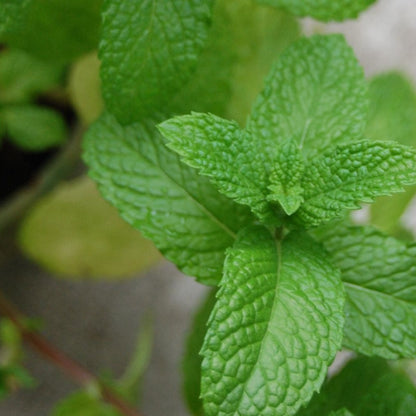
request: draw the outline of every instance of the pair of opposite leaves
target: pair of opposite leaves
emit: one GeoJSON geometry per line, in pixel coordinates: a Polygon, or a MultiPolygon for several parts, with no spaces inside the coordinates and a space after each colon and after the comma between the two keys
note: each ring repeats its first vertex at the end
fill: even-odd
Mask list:
{"type": "MultiPolygon", "coordinates": [[[[236,124],[211,115],[197,114],[173,118],[158,127],[185,162],[209,177],[223,194],[249,207],[263,225],[247,227],[236,236],[237,231],[254,219],[243,210],[235,208],[236,218],[227,220],[234,225],[228,228],[210,208],[220,209],[212,200],[204,205],[200,189],[208,185],[194,177],[190,184],[180,175],[191,171],[178,167],[173,156],[160,149],[158,140],[149,143],[138,142],[134,125],[123,129],[107,114],[90,131],[86,143],[86,159],[105,196],[117,206],[125,218],[155,240],[173,261],[212,283],[215,266],[199,273],[210,254],[211,264],[220,262],[224,248],[236,241],[227,255],[217,303],[212,314],[203,351],[202,391],[207,415],[290,415],[307,402],[323,381],[328,366],[342,342],[344,318],[344,291],[339,272],[319,246],[302,231],[294,231],[282,241],[268,231],[284,221],[295,227],[314,226],[342,215],[345,210],[357,208],[359,201],[371,201],[375,196],[389,194],[416,180],[416,155],[411,149],[389,142],[372,142],[360,140],[367,121],[366,81],[353,53],[340,36],[316,36],[298,42],[288,49],[272,70],[249,118],[246,130],[240,130],[236,124]],[[196,204],[228,237],[213,242],[211,228],[198,229],[200,216],[185,215],[190,203],[196,204]],[[180,195],[150,169],[144,174],[138,171],[157,163],[176,186],[185,183],[186,192],[180,195]],[[116,135],[129,145],[123,147],[114,139],[116,135]],[[224,245],[214,254],[211,245],[224,245]],[[139,165],[136,153],[141,153],[139,165]],[[162,226],[156,221],[163,217],[162,226]]],[[[223,210],[229,215],[234,212],[225,206],[223,210]]]]}

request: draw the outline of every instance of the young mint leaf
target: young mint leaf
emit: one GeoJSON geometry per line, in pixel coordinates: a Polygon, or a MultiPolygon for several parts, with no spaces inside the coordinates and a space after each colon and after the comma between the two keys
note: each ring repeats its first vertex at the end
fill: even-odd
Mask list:
{"type": "Polygon", "coordinates": [[[84,141],[84,158],[90,168],[90,176],[97,181],[103,196],[117,208],[124,219],[153,241],[162,253],[186,273],[196,277],[203,283],[216,284],[221,274],[225,249],[233,244],[237,231],[252,221],[249,211],[219,194],[211,184],[194,170],[180,163],[178,156],[167,149],[152,122],[148,121],[125,127],[120,126],[114,117],[105,113],[89,130],[84,141]]]}
{"type": "Polygon", "coordinates": [[[11,49],[0,52],[0,100],[1,104],[15,104],[26,103],[34,98],[38,94],[47,90],[54,86],[58,83],[62,71],[60,67],[48,64],[36,58],[25,52],[14,49],[11,49]]]}
{"type": "Polygon", "coordinates": [[[340,268],[347,295],[345,309],[344,346],[367,355],[376,355],[389,359],[396,359],[400,357],[416,357],[415,335],[416,331],[416,245],[412,243],[408,244],[385,235],[371,227],[337,226],[332,224],[317,231],[317,235],[331,255],[335,264],[340,268]]]}
{"type": "Polygon", "coordinates": [[[325,22],[333,20],[338,21],[355,18],[364,10],[377,0],[256,0],[262,3],[281,8],[297,16],[304,17],[309,16],[325,22]]]}
{"type": "Polygon", "coordinates": [[[103,95],[109,110],[124,124],[139,120],[144,115],[149,115],[154,111],[159,110],[177,90],[187,81],[195,66],[199,55],[206,41],[213,4],[213,0],[166,0],[162,2],[155,0],[140,1],[104,0],[103,7],[103,21],[102,36],[100,44],[101,74],[103,85],[103,95]]]}
{"type": "Polygon", "coordinates": [[[218,188],[220,192],[242,204],[248,205],[257,216],[266,223],[277,223],[272,205],[268,203],[266,199],[269,192],[267,188],[269,182],[267,169],[271,164],[264,152],[259,146],[259,142],[247,132],[240,129],[237,123],[209,114],[193,113],[189,115],[181,116],[165,121],[157,127],[168,141],[168,146],[182,156],[182,160],[190,166],[197,168],[202,174],[208,176],[218,188]]]}
{"type": "MultiPolygon", "coordinates": [[[[416,146],[416,96],[414,88],[411,83],[403,74],[391,72],[374,77],[370,82],[369,93],[370,100],[369,117],[366,133],[366,137],[379,140],[388,139],[394,139],[405,145],[416,146]]],[[[403,193],[389,197],[379,198],[371,207],[371,222],[384,231],[391,233],[398,233],[399,220],[416,192],[416,187],[411,187],[403,193]]]]}
{"type": "Polygon", "coordinates": [[[359,141],[349,144],[338,146],[310,162],[305,168],[302,184],[304,191],[304,203],[295,215],[295,220],[305,225],[314,226],[326,221],[342,216],[346,210],[360,209],[359,202],[372,202],[375,197],[403,191],[403,185],[411,185],[416,183],[416,151],[411,148],[392,142],[359,141]]]}
{"type": "Polygon", "coordinates": [[[28,105],[20,105],[18,106],[10,106],[2,110],[2,119],[4,120],[8,134],[10,140],[23,149],[33,151],[41,151],[61,144],[67,139],[67,134],[65,122],[59,113],[51,109],[28,105]]]}
{"type": "Polygon", "coordinates": [[[289,416],[295,414],[301,405],[307,403],[314,391],[318,390],[325,377],[328,364],[332,361],[342,341],[343,311],[344,297],[339,272],[327,259],[322,247],[313,241],[304,233],[291,233],[282,241],[276,240],[266,228],[255,226],[241,230],[234,246],[228,250],[217,302],[208,322],[208,330],[201,353],[203,357],[201,389],[206,416],[223,416],[228,415],[255,416],[261,415],[289,416]]]}
{"type": "Polygon", "coordinates": [[[22,49],[42,59],[62,64],[66,64],[80,55],[97,47],[100,22],[100,9],[102,0],[41,0],[26,0],[19,9],[18,13],[14,14],[14,18],[0,36],[0,40],[11,46],[22,49]]]}
{"type": "Polygon", "coordinates": [[[363,71],[356,59],[352,50],[341,35],[321,36],[317,35],[310,38],[304,38],[291,45],[279,58],[266,79],[264,89],[255,102],[247,124],[248,129],[261,143],[266,153],[274,153],[278,141],[293,138],[308,155],[318,154],[330,145],[361,138],[367,119],[367,85],[363,71]]]}
{"type": "Polygon", "coordinates": [[[299,412],[298,416],[320,416],[343,407],[356,416],[416,416],[416,389],[408,377],[391,369],[384,360],[362,357],[349,362],[342,371],[326,383],[320,393],[314,397],[306,409],[299,412]]]}
{"type": "Polygon", "coordinates": [[[186,402],[190,411],[193,416],[204,416],[202,400],[200,398],[201,368],[202,358],[199,353],[203,344],[204,338],[207,330],[206,325],[215,303],[216,299],[216,290],[211,290],[196,314],[193,320],[191,330],[187,339],[184,357],[182,363],[182,368],[184,376],[183,383],[183,389],[186,402]]]}
{"type": "Polygon", "coordinates": [[[272,172],[270,178],[271,183],[268,187],[271,192],[267,197],[268,201],[279,203],[288,216],[293,214],[299,207],[303,201],[303,189],[300,184],[304,170],[303,157],[295,141],[290,140],[281,144],[276,161],[272,168],[272,172]]]}

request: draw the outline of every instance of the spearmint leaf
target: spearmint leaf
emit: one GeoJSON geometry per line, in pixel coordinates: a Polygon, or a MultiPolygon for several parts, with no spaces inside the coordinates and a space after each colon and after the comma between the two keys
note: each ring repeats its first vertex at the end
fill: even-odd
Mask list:
{"type": "Polygon", "coordinates": [[[17,106],[9,106],[2,111],[2,116],[7,128],[9,139],[21,148],[32,151],[41,151],[62,144],[67,139],[67,134],[65,122],[59,113],[51,109],[28,105],[21,105],[17,106]]]}
{"type": "MultiPolygon", "coordinates": [[[[416,96],[414,88],[409,80],[402,74],[395,72],[391,72],[374,77],[370,82],[369,91],[370,102],[369,111],[369,119],[366,131],[366,137],[379,140],[394,139],[405,145],[416,146],[416,96]]],[[[416,187],[411,187],[403,193],[389,197],[379,198],[371,207],[371,222],[384,231],[390,233],[398,233],[399,220],[416,192],[416,187]]]]}
{"type": "Polygon", "coordinates": [[[13,49],[9,49],[1,52],[0,57],[0,102],[3,104],[16,104],[25,103],[33,99],[36,95],[49,89],[57,85],[62,71],[60,67],[48,64],[38,59],[23,51],[13,49]]]}
{"type": "Polygon", "coordinates": [[[396,359],[400,357],[416,357],[415,335],[416,331],[416,245],[412,243],[408,244],[386,235],[371,227],[336,226],[329,225],[318,231],[319,238],[332,256],[334,262],[341,270],[347,296],[345,308],[344,345],[358,352],[368,355],[376,355],[389,359],[396,359]]]}
{"type": "Polygon", "coordinates": [[[27,5],[31,0],[0,0],[0,36],[7,30],[10,25],[12,25],[15,20],[19,18],[19,16],[27,5]]]}
{"type": "Polygon", "coordinates": [[[359,202],[372,202],[375,197],[403,191],[403,185],[411,185],[416,183],[416,151],[411,148],[392,142],[359,141],[351,144],[337,146],[334,150],[329,150],[306,166],[302,182],[304,190],[304,203],[297,212],[295,220],[305,225],[314,226],[326,221],[342,216],[346,210],[360,209],[359,202]]]}
{"type": "Polygon", "coordinates": [[[168,146],[179,154],[184,162],[199,170],[201,174],[208,176],[223,194],[241,204],[248,205],[257,216],[266,223],[277,223],[273,208],[266,199],[269,192],[267,188],[269,181],[267,171],[270,162],[266,160],[267,156],[259,146],[259,142],[252,137],[248,132],[241,130],[236,122],[226,120],[211,114],[193,113],[189,115],[175,117],[162,123],[157,127],[168,141],[168,146]]]}
{"type": "Polygon", "coordinates": [[[256,0],[262,3],[281,8],[297,16],[304,17],[309,16],[325,22],[334,20],[339,21],[356,18],[360,13],[376,1],[377,0],[294,0],[256,0]]]}
{"type": "Polygon", "coordinates": [[[262,415],[287,416],[294,415],[301,405],[307,403],[314,391],[318,390],[325,377],[328,364],[332,361],[342,341],[343,311],[344,295],[339,273],[327,259],[322,247],[314,242],[305,234],[290,233],[282,242],[276,240],[267,229],[258,226],[246,228],[240,232],[234,246],[228,250],[217,302],[208,322],[208,330],[201,353],[203,357],[201,391],[207,416],[223,416],[227,415],[254,416],[262,415]]]}
{"type": "Polygon", "coordinates": [[[164,255],[186,273],[196,277],[202,282],[208,284],[216,284],[222,272],[225,249],[234,243],[237,231],[252,221],[249,211],[224,197],[205,179],[194,170],[181,163],[177,155],[167,149],[152,122],[148,121],[124,127],[118,124],[115,117],[105,113],[89,130],[84,141],[84,158],[90,169],[90,176],[97,181],[102,195],[115,206],[126,221],[143,232],[144,236],[150,238],[164,255]]]}
{"type": "Polygon", "coordinates": [[[303,201],[303,189],[300,184],[304,170],[303,157],[294,141],[289,140],[281,145],[279,151],[276,162],[273,166],[270,178],[271,183],[268,187],[271,192],[266,199],[272,202],[278,202],[286,213],[288,215],[293,214],[299,207],[303,201]]]}
{"type": "Polygon", "coordinates": [[[183,383],[183,389],[186,402],[191,413],[195,416],[204,416],[202,400],[200,398],[201,368],[202,358],[199,353],[203,344],[204,338],[207,330],[206,325],[215,303],[216,299],[216,291],[212,290],[208,295],[194,317],[191,329],[187,339],[184,357],[182,363],[182,368],[184,376],[183,383]]]}
{"type": "Polygon", "coordinates": [[[41,0],[29,0],[24,3],[24,7],[20,8],[19,13],[0,36],[1,40],[11,46],[22,49],[44,60],[65,64],[82,54],[96,48],[98,44],[100,21],[100,9],[102,0],[41,0]]]}
{"type": "Polygon", "coordinates": [[[213,0],[166,0],[162,2],[155,0],[135,1],[113,0],[104,0],[102,38],[100,44],[99,55],[102,62],[101,75],[103,86],[103,95],[109,110],[124,124],[139,120],[144,115],[148,115],[164,106],[168,100],[189,78],[205,43],[209,27],[213,0]]]}
{"type": "Polygon", "coordinates": [[[343,407],[357,416],[416,416],[416,391],[414,386],[407,376],[395,371],[382,359],[361,357],[349,362],[342,371],[326,383],[319,395],[315,395],[307,408],[299,412],[298,416],[319,416],[343,407]]]}
{"type": "Polygon", "coordinates": [[[308,155],[318,154],[330,145],[361,138],[367,119],[367,85],[363,71],[356,59],[352,50],[341,35],[333,35],[325,36],[317,35],[310,38],[304,38],[294,43],[279,58],[266,79],[264,89],[255,102],[247,124],[249,131],[262,142],[266,153],[276,153],[276,143],[292,137],[308,155]]]}

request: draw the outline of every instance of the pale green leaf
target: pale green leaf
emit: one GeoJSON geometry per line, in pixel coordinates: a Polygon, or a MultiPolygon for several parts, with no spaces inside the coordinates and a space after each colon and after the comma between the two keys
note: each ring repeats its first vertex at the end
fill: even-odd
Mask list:
{"type": "Polygon", "coordinates": [[[17,47],[48,61],[67,63],[84,53],[96,48],[98,44],[100,21],[100,9],[102,0],[27,0],[15,18],[0,37],[2,41],[13,47],[17,47]]]}
{"type": "Polygon", "coordinates": [[[304,167],[303,158],[295,142],[290,140],[283,143],[279,148],[279,152],[275,163],[272,168],[272,172],[270,178],[271,183],[268,187],[271,193],[266,197],[270,201],[279,203],[288,216],[293,214],[299,207],[303,201],[303,189],[300,183],[304,172],[304,167]]]}
{"type": "Polygon", "coordinates": [[[256,0],[261,3],[268,4],[285,10],[297,16],[304,17],[309,16],[322,21],[342,21],[342,20],[355,18],[364,10],[377,0],[256,0]]]}
{"type": "Polygon", "coordinates": [[[25,254],[55,275],[62,277],[79,278],[117,278],[131,276],[147,269],[158,262],[161,257],[151,242],[141,236],[139,232],[121,220],[116,210],[107,203],[99,194],[94,183],[86,177],[82,177],[62,185],[42,199],[33,207],[24,220],[19,231],[19,244],[25,254]]]}
{"type": "Polygon", "coordinates": [[[299,25],[295,18],[276,9],[260,5],[252,0],[217,0],[213,9],[212,26],[209,32],[206,45],[198,60],[196,70],[189,81],[178,93],[170,103],[169,107],[173,113],[184,114],[194,111],[201,112],[210,112],[220,116],[235,120],[244,126],[246,118],[250,111],[254,99],[261,90],[264,78],[268,72],[272,63],[282,50],[299,36],[299,25]]]}
{"type": "Polygon", "coordinates": [[[266,152],[272,154],[276,152],[276,143],[292,137],[299,145],[308,155],[317,154],[330,145],[361,138],[367,119],[367,85],[362,68],[359,65],[352,50],[341,35],[333,35],[325,36],[317,35],[310,38],[304,38],[291,45],[279,58],[266,79],[264,89],[255,102],[247,126],[251,133],[261,141],[266,152]]]}
{"type": "Polygon", "coordinates": [[[101,91],[101,84],[99,76],[99,71],[100,63],[95,52],[93,52],[80,58],[72,67],[69,75],[68,90],[70,99],[79,116],[86,124],[90,124],[98,118],[102,111],[104,106],[101,91]]]}
{"type": "Polygon", "coordinates": [[[315,396],[307,408],[299,412],[298,416],[320,416],[343,407],[356,416],[416,416],[416,389],[407,376],[393,370],[384,360],[372,358],[361,357],[348,363],[345,368],[325,385],[319,394],[315,396]]]}
{"type": "Polygon", "coordinates": [[[182,368],[184,376],[183,383],[183,389],[186,402],[190,411],[193,416],[204,416],[202,400],[200,398],[201,369],[202,359],[200,352],[207,329],[206,325],[215,303],[216,299],[216,291],[212,290],[208,295],[198,310],[193,320],[191,329],[187,339],[185,351],[182,363],[182,368]]]}
{"type": "Polygon", "coordinates": [[[250,213],[243,207],[222,196],[216,190],[211,184],[194,170],[180,163],[178,156],[167,149],[152,122],[137,123],[126,127],[119,125],[113,116],[105,113],[90,129],[85,138],[85,149],[84,158],[90,168],[90,174],[98,183],[103,196],[116,206],[124,219],[152,239],[161,252],[186,273],[196,277],[204,283],[215,284],[221,275],[225,249],[233,244],[237,231],[252,221],[250,213]]]}
{"type": "Polygon", "coordinates": [[[329,225],[317,232],[321,241],[332,256],[334,263],[340,268],[347,295],[345,309],[344,346],[367,355],[376,355],[389,359],[395,359],[401,357],[416,357],[415,335],[416,331],[416,244],[406,243],[385,235],[371,227],[361,227],[329,225]]]}
{"type": "MultiPolygon", "coordinates": [[[[366,131],[366,136],[377,140],[396,140],[405,145],[416,146],[416,94],[413,86],[404,75],[394,72],[379,75],[371,79],[369,90],[370,103],[369,110],[369,119],[366,131]]],[[[389,233],[398,232],[399,220],[416,192],[416,187],[411,187],[403,193],[387,198],[380,198],[371,207],[371,223],[389,233]]]]}
{"type": "Polygon", "coordinates": [[[201,352],[204,357],[202,367],[202,394],[206,416],[223,416],[227,415],[254,416],[262,415],[287,416],[294,415],[300,406],[308,402],[314,391],[319,389],[326,375],[328,364],[333,360],[342,340],[344,294],[338,270],[332,266],[322,248],[303,233],[291,233],[282,242],[274,238],[267,229],[258,226],[247,228],[241,231],[233,248],[228,250],[217,302],[208,323],[208,332],[201,352]]]}
{"type": "Polygon", "coordinates": [[[405,185],[412,185],[416,183],[416,151],[409,147],[400,145],[394,142],[388,142],[358,141],[351,144],[337,146],[335,149],[329,150],[306,166],[302,184],[304,191],[304,203],[295,215],[295,220],[303,224],[313,226],[341,216],[347,211],[361,208],[359,202],[371,202],[377,197],[403,191],[405,185]]]}
{"type": "Polygon", "coordinates": [[[61,145],[67,139],[67,130],[65,122],[62,116],[57,112],[48,108],[40,107],[29,105],[19,105],[15,106],[9,106],[2,111],[2,118],[6,126],[9,139],[14,143],[25,150],[36,151],[42,151],[49,148],[61,145]]]}
{"type": "Polygon", "coordinates": [[[62,71],[59,67],[45,63],[23,51],[12,49],[0,52],[0,102],[3,104],[16,104],[25,103],[33,99],[36,95],[49,89],[57,85],[62,71]]]}
{"type": "Polygon", "coordinates": [[[267,202],[268,187],[269,181],[267,169],[271,164],[257,140],[247,132],[240,129],[236,122],[232,122],[210,114],[192,113],[192,114],[173,118],[162,123],[157,127],[168,141],[168,146],[177,152],[188,165],[198,169],[202,174],[208,176],[223,194],[241,204],[248,205],[257,216],[266,223],[277,223],[272,205],[267,202]]]}
{"type": "Polygon", "coordinates": [[[89,395],[87,392],[80,391],[72,394],[58,403],[51,412],[50,416],[121,416],[121,414],[110,405],[102,402],[98,399],[89,395]]]}
{"type": "Polygon", "coordinates": [[[103,85],[103,93],[107,108],[117,116],[118,120],[125,124],[140,120],[143,115],[149,115],[154,111],[159,110],[168,100],[189,78],[205,43],[210,22],[213,0],[166,0],[162,2],[155,0],[134,1],[114,0],[103,0],[103,25],[99,56],[102,61],[101,74],[103,85]]]}

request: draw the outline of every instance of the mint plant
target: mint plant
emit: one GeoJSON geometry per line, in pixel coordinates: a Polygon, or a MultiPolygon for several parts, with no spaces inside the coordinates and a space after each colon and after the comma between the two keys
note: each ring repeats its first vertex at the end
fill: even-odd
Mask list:
{"type": "MultiPolygon", "coordinates": [[[[373,202],[376,197],[402,191],[404,186],[416,184],[416,150],[394,142],[367,140],[365,136],[368,104],[366,79],[353,53],[340,35],[305,37],[288,48],[273,67],[243,129],[236,123],[208,113],[192,113],[156,123],[163,139],[149,121],[121,126],[112,115],[105,115],[90,129],[85,140],[85,159],[104,196],[117,207],[124,218],[153,240],[166,257],[203,283],[219,286],[202,347],[201,392],[205,415],[294,415],[319,390],[336,353],[343,345],[365,354],[389,358],[416,356],[416,345],[413,334],[416,322],[412,267],[414,260],[413,248],[369,228],[336,225],[333,221],[345,218],[347,211],[359,208],[361,202],[373,202]]],[[[347,410],[333,408],[334,414],[348,414],[347,410]]]]}

